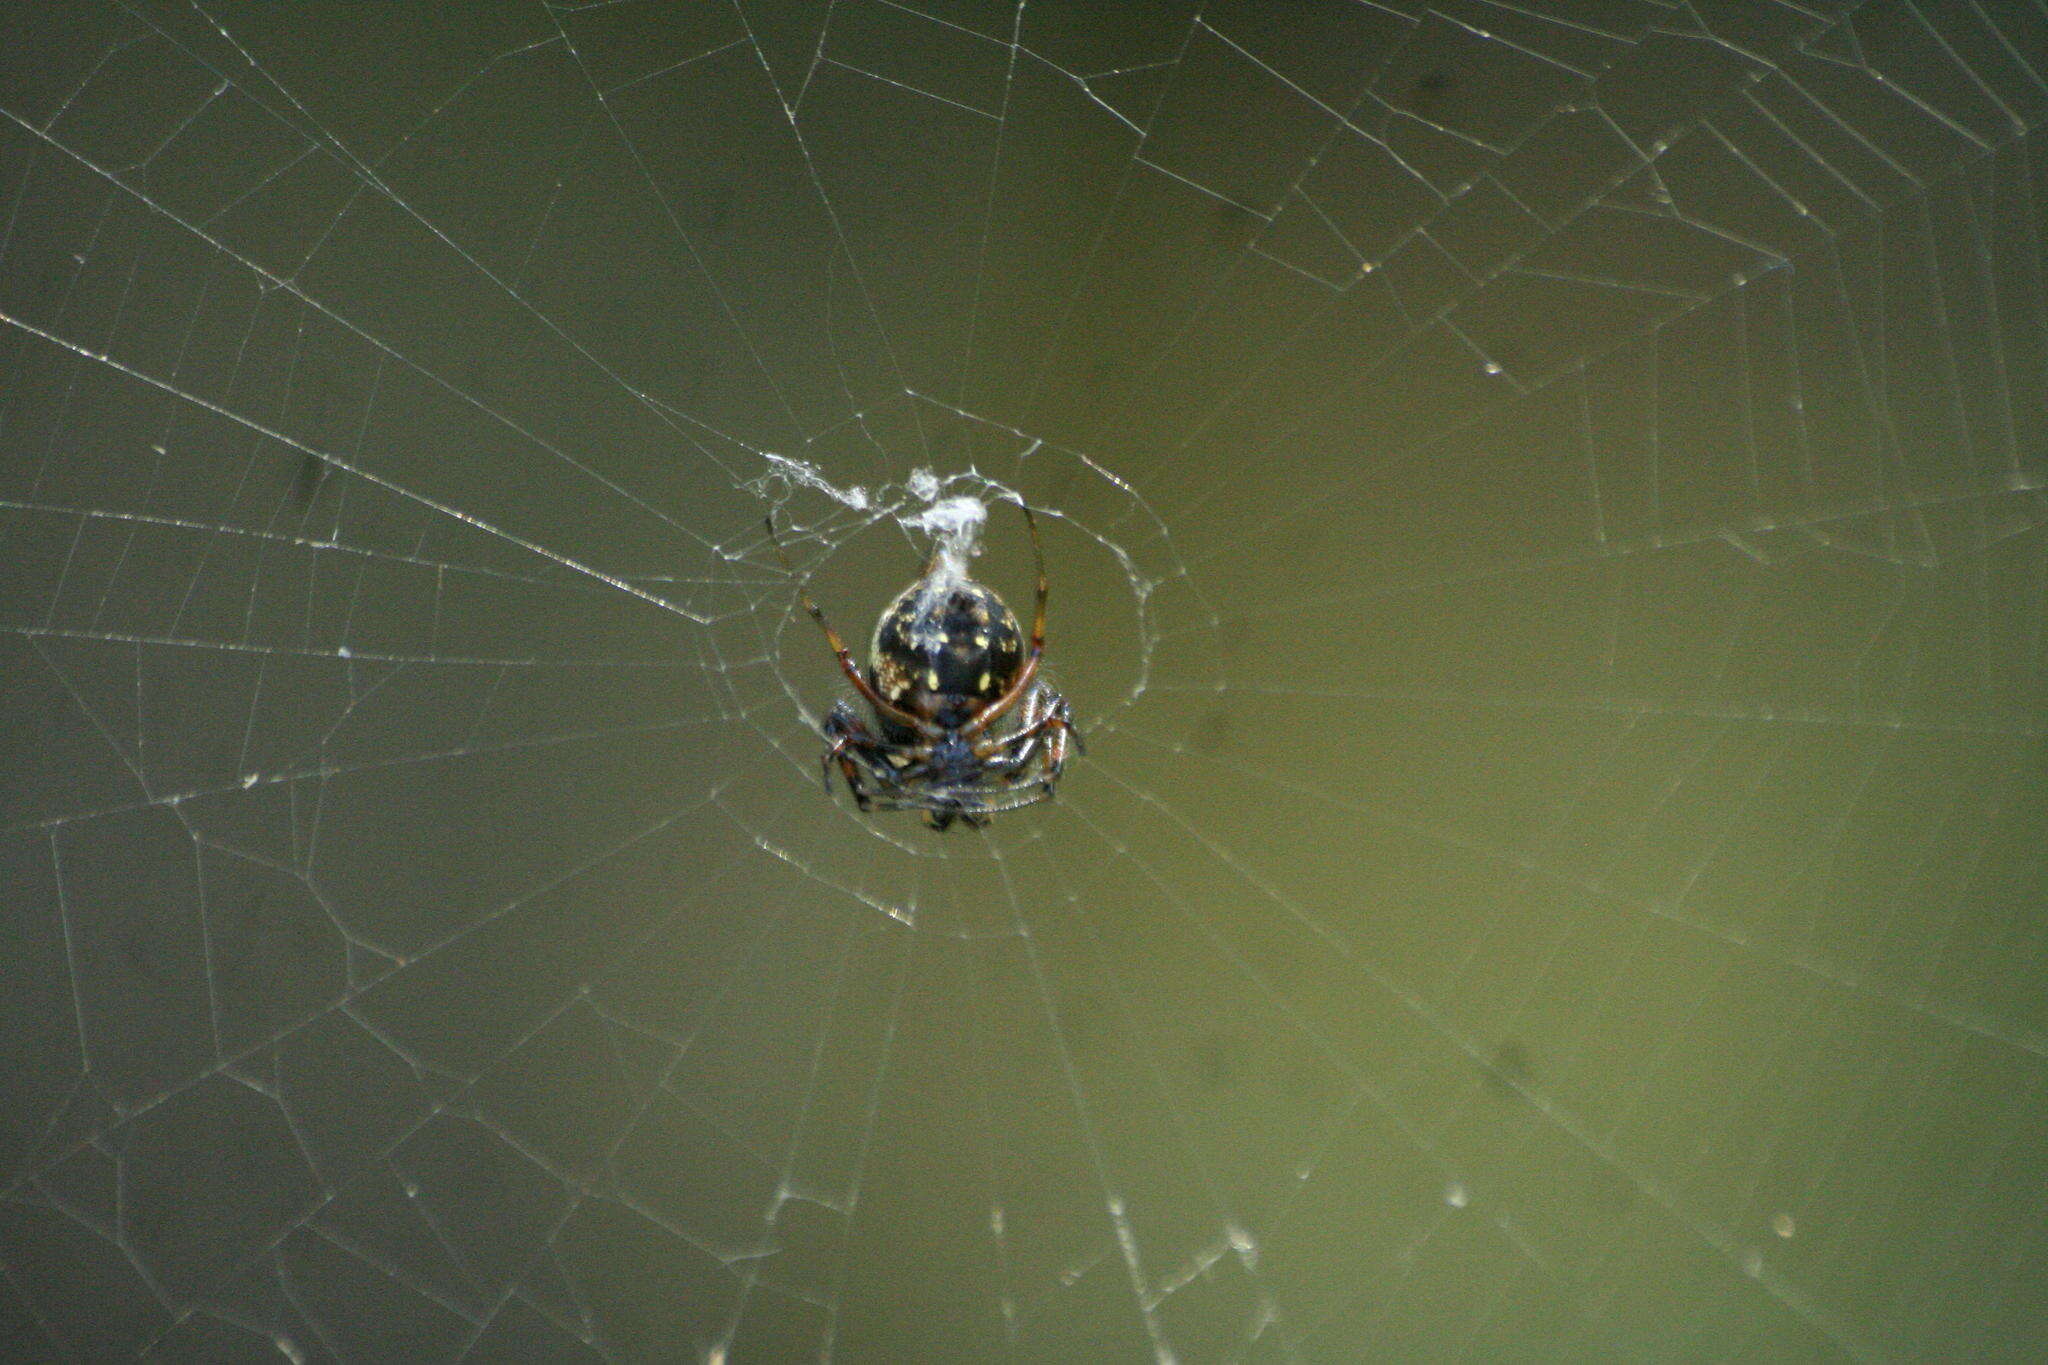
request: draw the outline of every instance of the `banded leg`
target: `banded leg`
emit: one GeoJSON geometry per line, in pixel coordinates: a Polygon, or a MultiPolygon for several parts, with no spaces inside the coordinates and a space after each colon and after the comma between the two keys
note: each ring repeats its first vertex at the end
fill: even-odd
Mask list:
{"type": "Polygon", "coordinates": [[[1078,731],[1073,727],[1071,707],[1057,692],[1042,684],[1026,700],[1019,728],[989,745],[983,752],[991,768],[1000,770],[1006,777],[1021,773],[1042,756],[1043,775],[1040,781],[1048,794],[1064,767],[1069,742],[1085,753],[1078,731]]]}
{"type": "Polygon", "coordinates": [[[821,761],[821,774],[829,797],[831,769],[835,761],[858,809],[864,812],[870,809],[871,800],[860,779],[854,755],[864,755],[874,746],[874,738],[858,720],[849,704],[842,700],[836,704],[820,727],[821,733],[830,742],[821,761]]]}
{"type": "MultiPolygon", "coordinates": [[[[907,712],[882,696],[873,686],[853,659],[850,651],[823,611],[812,599],[799,580],[797,589],[798,597],[808,613],[824,633],[843,673],[862,698],[875,708],[877,714],[924,734],[934,733],[935,729],[930,722],[907,712]]],[[[781,543],[771,515],[765,521],[769,537],[786,572],[794,579],[798,576],[781,543]]],[[[1041,588],[1044,582],[1041,563],[1041,588]]],[[[1041,597],[1041,627],[1043,602],[1041,597]]]]}

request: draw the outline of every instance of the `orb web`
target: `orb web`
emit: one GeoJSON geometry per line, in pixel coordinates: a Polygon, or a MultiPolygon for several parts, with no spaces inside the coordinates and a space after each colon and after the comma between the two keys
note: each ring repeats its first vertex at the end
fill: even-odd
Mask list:
{"type": "Polygon", "coordinates": [[[2048,313],[2039,246],[2047,20],[2030,4],[1165,4],[1121,12],[1059,2],[289,7],[126,0],[14,8],[0,24],[0,516],[8,717],[0,1324],[12,1356],[333,1359],[1354,1359],[1367,1356],[1996,1353],[2040,1337],[2043,933],[2048,313]],[[1089,740],[1056,801],[944,837],[819,792],[816,724],[840,683],[761,527],[775,512],[803,580],[854,640],[931,553],[932,511],[961,496],[989,509],[974,575],[1028,601],[1030,554],[1010,501],[1039,511],[1054,589],[1049,664],[1089,740]]]}

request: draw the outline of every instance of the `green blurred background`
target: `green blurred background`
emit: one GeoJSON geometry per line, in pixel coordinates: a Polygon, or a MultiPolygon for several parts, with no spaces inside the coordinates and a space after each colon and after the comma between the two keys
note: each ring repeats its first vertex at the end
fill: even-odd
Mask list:
{"type": "Polygon", "coordinates": [[[0,1355],[19,1360],[1224,1361],[2038,1358],[2048,1340],[2048,729],[2046,9],[1955,0],[1386,0],[673,0],[369,4],[65,0],[0,18],[0,630],[7,752],[0,795],[0,1355]],[[856,640],[922,561],[923,472],[993,507],[978,574],[1026,610],[1031,560],[1012,498],[1041,508],[1054,591],[1049,666],[1088,738],[1053,803],[942,836],[819,793],[815,721],[844,689],[760,528],[773,509],[809,588],[856,640]]]}

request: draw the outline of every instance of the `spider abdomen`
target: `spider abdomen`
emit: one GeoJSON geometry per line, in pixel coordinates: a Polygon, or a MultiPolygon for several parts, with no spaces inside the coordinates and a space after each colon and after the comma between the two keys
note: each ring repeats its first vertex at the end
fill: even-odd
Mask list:
{"type": "Polygon", "coordinates": [[[993,591],[975,581],[963,579],[942,587],[924,578],[907,588],[880,616],[870,649],[869,680],[881,695],[905,711],[945,726],[957,726],[1009,689],[1024,661],[1023,641],[1015,616],[993,591]]]}

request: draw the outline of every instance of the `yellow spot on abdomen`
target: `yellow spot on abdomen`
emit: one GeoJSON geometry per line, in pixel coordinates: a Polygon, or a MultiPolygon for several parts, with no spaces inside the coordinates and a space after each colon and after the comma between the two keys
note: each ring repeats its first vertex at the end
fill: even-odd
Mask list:
{"type": "Polygon", "coordinates": [[[937,691],[941,682],[936,669],[928,669],[926,676],[928,690],[937,691]]]}

